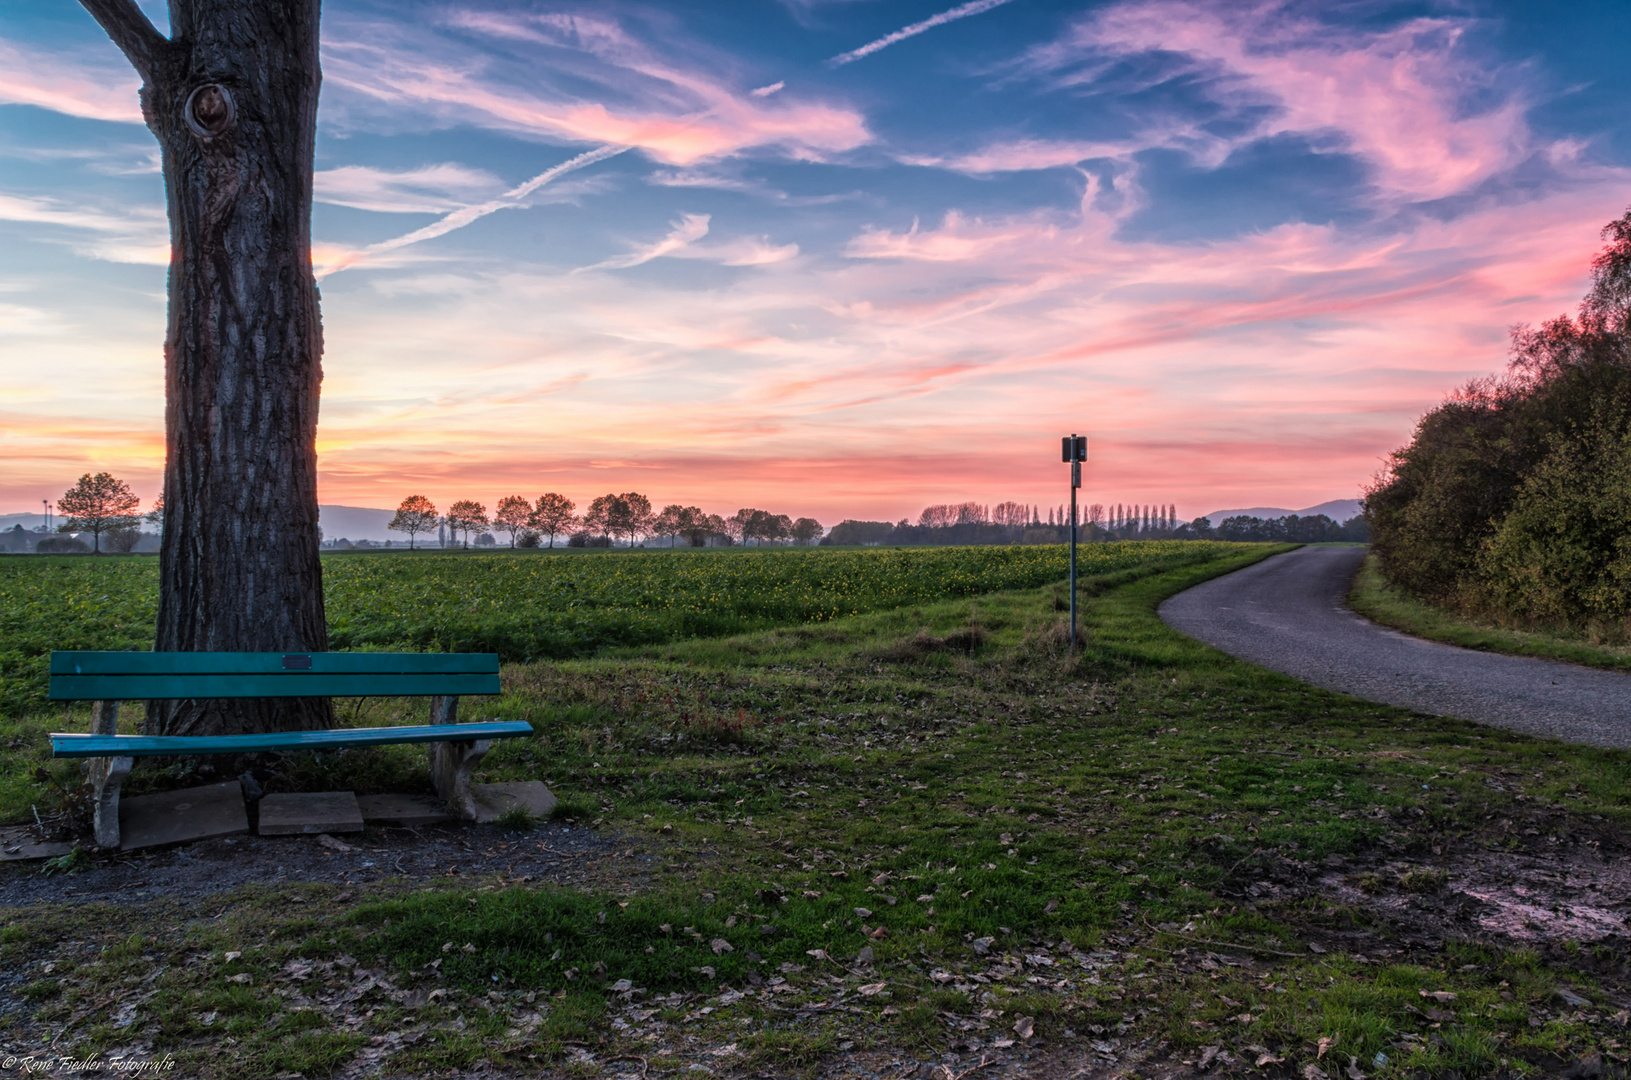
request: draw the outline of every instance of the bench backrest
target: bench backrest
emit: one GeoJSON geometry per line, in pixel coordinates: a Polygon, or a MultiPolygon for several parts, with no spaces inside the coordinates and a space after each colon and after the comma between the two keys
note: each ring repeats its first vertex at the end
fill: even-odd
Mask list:
{"type": "Polygon", "coordinates": [[[51,653],[49,699],[58,701],[302,697],[429,696],[497,695],[500,691],[497,654],[329,652],[305,653],[153,652],[80,651],[51,653]]]}

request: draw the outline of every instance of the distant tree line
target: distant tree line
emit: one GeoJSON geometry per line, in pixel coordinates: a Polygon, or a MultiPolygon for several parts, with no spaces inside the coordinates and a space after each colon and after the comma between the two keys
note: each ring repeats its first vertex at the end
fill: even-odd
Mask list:
{"type": "Polygon", "coordinates": [[[505,535],[511,548],[553,547],[563,535],[569,548],[631,546],[649,541],[665,541],[664,546],[700,547],[739,544],[807,544],[821,537],[824,528],[815,518],[798,517],[745,507],[729,517],[705,513],[700,507],[671,504],[656,512],[647,496],[640,493],[607,494],[594,499],[580,516],[575,501],[552,491],[531,502],[521,495],[501,498],[491,519],[484,504],[471,500],[454,501],[443,515],[426,496],[412,495],[402,501],[387,528],[408,534],[411,549],[419,534],[437,534],[439,544],[449,535],[453,545],[468,548],[473,540],[477,546],[497,546],[493,531],[505,535]]]}
{"type": "MultiPolygon", "coordinates": [[[[1004,502],[993,508],[973,502],[927,507],[916,523],[855,520],[840,521],[820,543],[824,545],[952,545],[1006,543],[1060,543],[1069,539],[1069,515],[1067,506],[1050,507],[1044,515],[1038,506],[1004,502]]],[[[1294,515],[1267,520],[1246,516],[1229,517],[1215,529],[1207,516],[1180,523],[1175,505],[1093,503],[1078,511],[1078,539],[1087,543],[1124,540],[1199,539],[1305,543],[1366,540],[1369,534],[1363,516],[1340,524],[1324,515],[1301,517],[1294,515]]]]}
{"type": "Polygon", "coordinates": [[[1603,230],[1608,243],[1593,263],[1593,285],[1575,314],[1513,331],[1508,373],[1471,382],[1421,419],[1409,444],[1391,454],[1384,472],[1367,494],[1366,509],[1383,569],[1394,583],[1429,601],[1511,625],[1565,625],[1607,640],[1624,640],[1631,629],[1631,215],[1630,211],[1603,230]]]}

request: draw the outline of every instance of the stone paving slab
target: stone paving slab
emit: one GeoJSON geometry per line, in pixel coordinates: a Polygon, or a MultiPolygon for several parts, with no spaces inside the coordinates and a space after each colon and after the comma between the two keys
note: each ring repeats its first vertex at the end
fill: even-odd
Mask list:
{"type": "Polygon", "coordinates": [[[249,823],[239,781],[233,780],[212,785],[131,798],[122,798],[120,804],[121,851],[249,833],[249,823]]]}
{"type": "Polygon", "coordinates": [[[471,788],[477,808],[479,823],[490,823],[507,811],[518,806],[536,817],[546,817],[557,803],[557,799],[541,781],[484,784],[472,784],[471,788]]]}
{"type": "Polygon", "coordinates": [[[259,834],[263,836],[351,832],[363,831],[363,816],[356,797],[351,791],[340,792],[269,794],[259,801],[259,834]]]}
{"type": "Polygon", "coordinates": [[[397,794],[357,795],[356,800],[365,822],[399,826],[418,826],[450,823],[455,820],[440,799],[432,796],[397,794]]]}
{"type": "Polygon", "coordinates": [[[73,844],[66,842],[40,841],[27,826],[0,830],[0,862],[33,859],[53,858],[66,854],[72,850],[73,844]]]}

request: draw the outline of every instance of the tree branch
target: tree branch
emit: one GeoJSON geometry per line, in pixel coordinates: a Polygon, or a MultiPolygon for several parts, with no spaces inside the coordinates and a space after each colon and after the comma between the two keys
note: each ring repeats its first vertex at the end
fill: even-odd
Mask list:
{"type": "Polygon", "coordinates": [[[150,80],[160,54],[172,47],[172,43],[159,32],[141,11],[133,0],[80,0],[82,5],[122,51],[144,81],[150,80]]]}

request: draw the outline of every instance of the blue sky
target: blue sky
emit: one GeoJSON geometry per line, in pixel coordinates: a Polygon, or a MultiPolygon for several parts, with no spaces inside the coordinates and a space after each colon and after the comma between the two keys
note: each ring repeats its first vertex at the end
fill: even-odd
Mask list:
{"type": "MultiPolygon", "coordinates": [[[[924,3],[869,0],[714,3],[363,3],[327,2],[313,234],[327,339],[320,445],[323,501],[386,506],[415,491],[441,501],[560,490],[580,500],[623,489],[727,512],[748,504],[821,518],[905,516],[934,501],[1058,502],[1057,435],[1075,429],[1091,436],[1090,499],[1175,503],[1186,516],[1232,505],[1299,505],[1354,495],[1423,412],[1459,383],[1502,366],[1506,328],[1566,311],[1583,291],[1599,228],[1631,205],[1631,6],[1591,4],[924,3]]],[[[89,469],[109,469],[155,494],[163,457],[161,353],[167,237],[156,147],[137,114],[135,75],[86,14],[68,0],[10,0],[0,23],[0,509],[29,509],[89,469]]]]}

